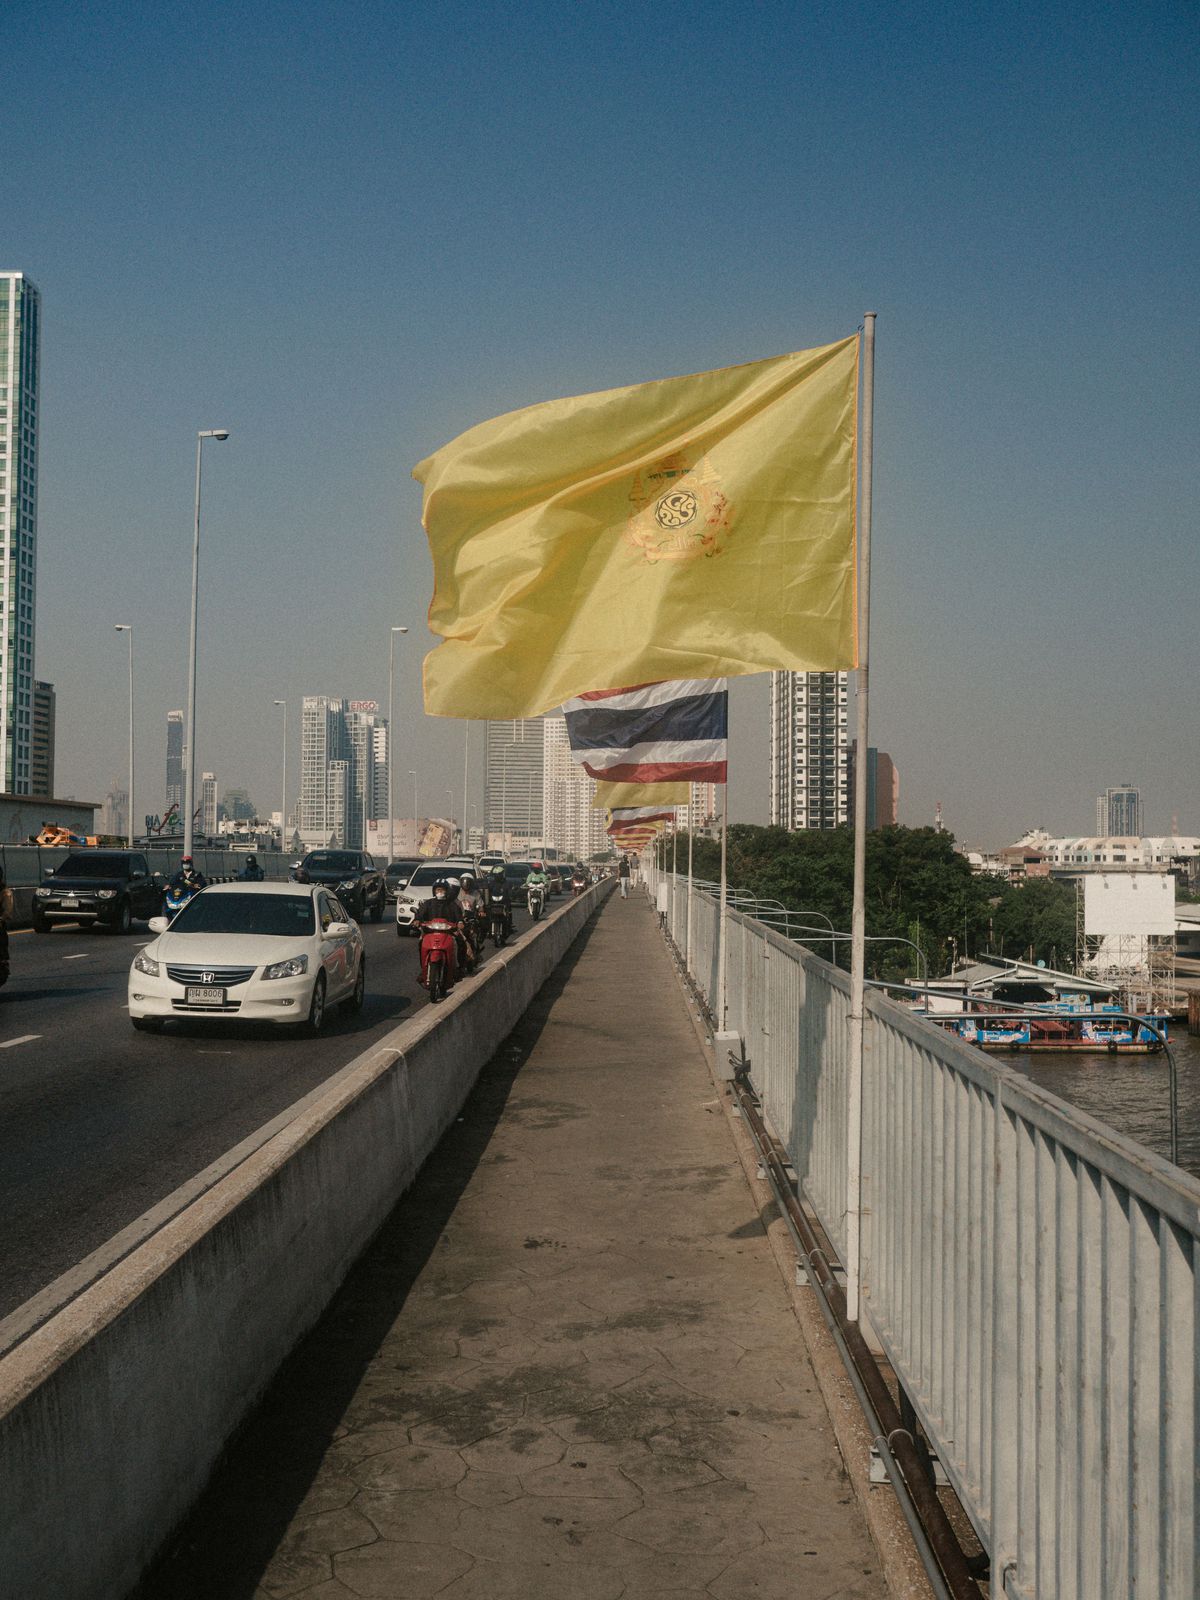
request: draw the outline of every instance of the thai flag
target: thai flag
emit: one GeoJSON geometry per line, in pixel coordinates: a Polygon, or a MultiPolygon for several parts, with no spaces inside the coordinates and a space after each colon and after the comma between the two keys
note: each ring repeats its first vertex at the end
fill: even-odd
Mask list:
{"type": "Polygon", "coordinates": [[[572,754],[590,776],[614,782],[656,783],[669,781],[726,782],[727,767],[727,679],[664,681],[613,690],[593,691],[567,701],[563,707],[572,754]]]}

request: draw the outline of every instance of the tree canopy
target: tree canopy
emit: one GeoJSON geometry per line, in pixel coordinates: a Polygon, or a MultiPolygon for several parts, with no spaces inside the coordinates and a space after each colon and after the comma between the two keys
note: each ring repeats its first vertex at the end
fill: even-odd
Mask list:
{"type": "MultiPolygon", "coordinates": [[[[870,977],[894,980],[919,976],[920,962],[906,940],[923,952],[930,976],[945,974],[955,955],[993,953],[1069,967],[1074,963],[1075,898],[1073,887],[1044,878],[1015,884],[996,876],[975,874],[950,833],[928,828],[887,827],[869,834],[867,846],[866,917],[868,939],[897,941],[867,944],[867,972],[870,977]]],[[[853,885],[853,830],[789,830],[734,823],[728,835],[728,876],[731,889],[779,904],[790,913],[815,913],[810,924],[815,930],[827,916],[837,931],[850,931],[853,885]]],[[[719,880],[720,841],[698,836],[694,840],[694,872],[699,879],[719,880]]],[[[815,931],[802,940],[827,957],[829,944],[815,931]]],[[[687,836],[681,832],[676,855],[681,871],[686,870],[687,836]]],[[[849,967],[849,942],[837,942],[837,963],[849,967]]],[[[670,843],[659,841],[660,857],[669,866],[670,843]]]]}

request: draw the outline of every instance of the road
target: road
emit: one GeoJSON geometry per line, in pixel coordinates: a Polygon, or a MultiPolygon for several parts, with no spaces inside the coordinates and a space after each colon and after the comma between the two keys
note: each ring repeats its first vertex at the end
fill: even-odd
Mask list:
{"type": "MultiPolygon", "coordinates": [[[[142,923],[128,937],[65,926],[44,937],[18,931],[11,935],[12,977],[0,994],[0,1200],[4,1245],[0,1261],[0,1320],[214,1161],[350,1062],[428,1001],[417,982],[417,941],[398,937],[392,920],[362,926],[367,958],[367,1001],[358,1017],[333,1012],[318,1039],[297,1038],[292,1031],[232,1022],[172,1023],[160,1037],[134,1032],[126,1010],[127,977],[133,954],[152,938],[142,923]]],[[[529,920],[517,912],[517,939],[529,920]]]]}

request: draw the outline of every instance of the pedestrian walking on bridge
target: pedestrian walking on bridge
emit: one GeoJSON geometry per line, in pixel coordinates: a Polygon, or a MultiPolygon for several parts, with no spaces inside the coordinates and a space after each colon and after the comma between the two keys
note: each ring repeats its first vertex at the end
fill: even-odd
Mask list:
{"type": "Polygon", "coordinates": [[[631,872],[630,863],[628,855],[622,855],[618,869],[619,885],[622,899],[627,899],[629,889],[631,872]]]}

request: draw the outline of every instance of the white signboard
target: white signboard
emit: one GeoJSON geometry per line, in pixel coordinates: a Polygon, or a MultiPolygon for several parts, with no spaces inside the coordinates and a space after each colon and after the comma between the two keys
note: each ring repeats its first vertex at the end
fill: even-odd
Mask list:
{"type": "Polygon", "coordinates": [[[1130,873],[1094,873],[1083,877],[1085,934],[1109,937],[1146,936],[1150,935],[1169,936],[1175,933],[1175,878],[1168,874],[1134,872],[1130,873]]]}

